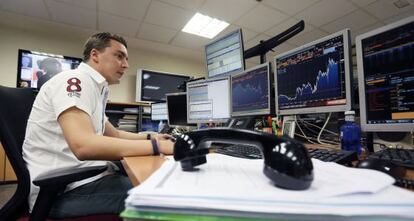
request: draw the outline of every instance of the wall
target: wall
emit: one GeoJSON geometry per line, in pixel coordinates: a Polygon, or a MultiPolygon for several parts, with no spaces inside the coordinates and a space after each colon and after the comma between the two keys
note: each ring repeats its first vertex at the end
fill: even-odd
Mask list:
{"type": "MultiPolygon", "coordinates": [[[[26,30],[0,26],[0,65],[1,69],[0,78],[0,85],[15,87],[16,83],[17,69],[17,56],[19,48],[23,49],[39,51],[75,57],[82,57],[82,50],[85,39],[71,37],[67,37],[61,34],[57,33],[52,34],[43,32],[37,32],[26,30]]],[[[204,64],[163,54],[130,48],[128,50],[130,67],[121,80],[120,85],[111,85],[111,92],[109,97],[110,101],[117,102],[135,102],[135,93],[136,71],[140,68],[184,74],[200,77],[205,75],[205,71],[204,64]]]]}

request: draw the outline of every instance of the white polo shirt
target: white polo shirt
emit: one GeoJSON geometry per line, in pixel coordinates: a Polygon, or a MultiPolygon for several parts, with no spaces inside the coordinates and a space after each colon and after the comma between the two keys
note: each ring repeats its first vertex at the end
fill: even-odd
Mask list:
{"type": "MultiPolygon", "coordinates": [[[[31,189],[29,197],[30,212],[38,195],[39,189],[32,182],[39,174],[53,170],[63,168],[78,168],[82,167],[106,165],[107,161],[79,161],[69,148],[57,119],[61,113],[71,107],[75,106],[88,114],[92,121],[96,134],[102,135],[107,118],[104,113],[108,95],[108,84],[104,77],[86,63],[81,63],[77,69],[61,72],[45,83],[42,87],[34,102],[32,110],[28,120],[26,131],[26,135],[23,146],[23,157],[27,165],[31,179],[31,189]]],[[[110,173],[109,171],[102,174],[80,181],[68,185],[67,191],[98,179],[110,173]]]]}

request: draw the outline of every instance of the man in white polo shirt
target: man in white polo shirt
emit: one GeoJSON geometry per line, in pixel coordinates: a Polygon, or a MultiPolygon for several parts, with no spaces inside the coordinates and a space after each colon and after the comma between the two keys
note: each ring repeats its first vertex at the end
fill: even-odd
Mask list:
{"type": "MultiPolygon", "coordinates": [[[[108,85],[118,83],[128,66],[127,43],[122,37],[108,33],[99,33],[90,37],[84,46],[84,61],[77,69],[62,72],[52,78],[43,85],[36,98],[28,122],[25,140],[23,146],[23,155],[30,173],[31,182],[40,174],[60,168],[105,165],[114,160],[119,160],[126,156],[160,154],[172,154],[173,144],[166,135],[155,135],[150,141],[146,135],[130,133],[115,129],[108,121],[104,113],[108,95],[108,85]]],[[[126,193],[132,186],[128,178],[118,172],[116,166],[111,166],[109,170],[94,177],[70,184],[64,193],[60,195],[53,205],[49,216],[55,218],[62,218],[107,213],[119,213],[123,209],[126,193]]],[[[28,198],[31,211],[39,191],[32,183],[29,199],[28,198]]]]}

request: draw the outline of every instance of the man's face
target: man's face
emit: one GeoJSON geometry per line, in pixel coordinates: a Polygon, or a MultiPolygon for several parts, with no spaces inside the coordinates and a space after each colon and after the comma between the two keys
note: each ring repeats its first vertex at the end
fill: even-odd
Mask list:
{"type": "Polygon", "coordinates": [[[110,46],[106,48],[100,52],[96,51],[97,53],[95,58],[97,62],[97,71],[102,74],[109,84],[118,84],[120,81],[120,79],[125,72],[125,70],[129,67],[128,62],[128,55],[127,50],[124,45],[114,40],[110,40],[110,46]]]}

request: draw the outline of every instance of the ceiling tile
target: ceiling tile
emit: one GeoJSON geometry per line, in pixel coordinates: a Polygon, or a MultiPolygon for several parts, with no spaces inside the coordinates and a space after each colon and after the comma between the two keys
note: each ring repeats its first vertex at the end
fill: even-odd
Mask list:
{"type": "Polygon", "coordinates": [[[289,44],[298,45],[298,46],[303,45],[318,39],[328,35],[329,34],[325,32],[318,29],[315,29],[311,31],[303,34],[302,35],[298,35],[292,38],[287,41],[289,44]]]}
{"type": "Polygon", "coordinates": [[[206,0],[204,4],[200,9],[200,13],[223,20],[229,23],[233,23],[237,19],[250,10],[258,4],[256,1],[250,0],[206,0]]]}
{"type": "MultiPolygon", "coordinates": [[[[232,24],[230,25],[210,41],[213,41],[226,35],[230,33],[231,32],[235,31],[236,29],[240,29],[241,27],[237,25],[232,25],[232,24]]],[[[246,28],[242,28],[242,33],[243,41],[246,42],[250,40],[256,36],[258,35],[258,33],[250,30],[246,28]]]]}
{"type": "Polygon", "coordinates": [[[351,12],[356,9],[356,6],[351,3],[352,2],[341,0],[323,0],[318,2],[310,7],[299,13],[295,17],[298,19],[302,19],[309,23],[314,25],[318,27],[322,25],[326,24],[339,18],[351,12]]]}
{"type": "Polygon", "coordinates": [[[404,13],[399,14],[395,16],[389,18],[385,20],[384,19],[384,23],[388,24],[393,23],[395,22],[403,19],[414,15],[414,9],[411,9],[411,10],[404,13]]]}
{"type": "Polygon", "coordinates": [[[374,2],[378,0],[353,0],[351,1],[361,7],[365,6],[374,2]]]}
{"type": "Polygon", "coordinates": [[[393,3],[395,1],[384,0],[380,0],[376,2],[369,5],[365,7],[366,10],[371,13],[378,18],[384,20],[402,13],[413,10],[414,6],[414,1],[412,0],[407,0],[410,4],[410,5],[400,9],[396,7],[393,3]]]}
{"type": "Polygon", "coordinates": [[[190,34],[183,32],[180,31],[176,37],[175,37],[171,43],[173,45],[186,48],[193,49],[197,50],[202,51],[204,50],[204,46],[210,42],[211,40],[209,39],[190,34]]]}
{"type": "Polygon", "coordinates": [[[123,1],[115,0],[101,0],[97,3],[99,3],[99,10],[100,10],[111,13],[112,14],[137,20],[142,20],[150,3],[150,0],[138,0],[140,1],[132,0],[121,0],[123,1]]]}
{"type": "Polygon", "coordinates": [[[263,3],[270,6],[280,10],[284,12],[289,15],[294,15],[306,8],[320,0],[276,0],[278,1],[272,0],[264,0],[263,3]]]}
{"type": "Polygon", "coordinates": [[[165,3],[173,5],[189,10],[198,10],[201,6],[203,4],[204,0],[159,0],[165,3]]]}
{"type": "Polygon", "coordinates": [[[352,31],[355,31],[367,26],[375,23],[379,20],[370,15],[362,10],[357,10],[341,18],[321,27],[324,30],[330,33],[333,33],[339,31],[343,29],[348,28],[352,31]]]}
{"type": "MultiPolygon", "coordinates": [[[[300,21],[294,18],[290,18],[273,27],[265,32],[267,34],[270,36],[275,36],[285,31],[293,26],[299,22],[300,21]]],[[[305,23],[305,25],[304,30],[299,33],[300,34],[302,34],[310,31],[314,29],[314,28],[312,25],[308,24],[305,23]]]]}
{"type": "Polygon", "coordinates": [[[167,43],[176,35],[177,31],[177,30],[165,28],[160,26],[150,24],[146,23],[143,23],[140,28],[139,30],[138,37],[144,39],[163,43],[167,43]]]}
{"type": "Polygon", "coordinates": [[[96,9],[97,1],[95,0],[84,0],[80,1],[78,0],[56,0],[54,1],[65,3],[74,6],[85,8],[92,9],[96,9]]]}
{"type": "Polygon", "coordinates": [[[92,10],[77,7],[73,6],[63,3],[50,0],[45,0],[54,21],[73,25],[81,27],[96,29],[97,17],[96,12],[92,10]]]}
{"type": "Polygon", "coordinates": [[[288,17],[287,15],[269,7],[263,6],[265,5],[260,4],[252,10],[250,11],[235,22],[237,24],[243,27],[245,27],[260,33],[263,32],[287,19],[288,17]]]}
{"type": "Polygon", "coordinates": [[[194,14],[181,8],[167,4],[157,1],[152,1],[148,10],[147,14],[145,18],[145,22],[158,25],[169,28],[181,30],[194,14]]]}
{"type": "Polygon", "coordinates": [[[45,6],[44,2],[41,0],[34,0],[30,1],[20,0],[2,0],[0,3],[0,8],[4,9],[4,10],[12,12],[23,15],[36,17],[38,18],[49,19],[49,15],[45,6]]]}
{"type": "Polygon", "coordinates": [[[117,16],[112,15],[104,12],[100,12],[98,16],[99,20],[98,26],[99,30],[104,31],[106,31],[123,35],[132,36],[132,37],[136,35],[140,23],[138,21],[117,16]]]}

